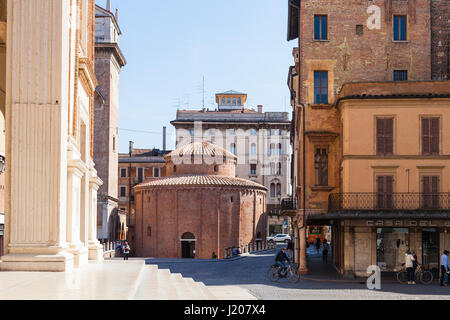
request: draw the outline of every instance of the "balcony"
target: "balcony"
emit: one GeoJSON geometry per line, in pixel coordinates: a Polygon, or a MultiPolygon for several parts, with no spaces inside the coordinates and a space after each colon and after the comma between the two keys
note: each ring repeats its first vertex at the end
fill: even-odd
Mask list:
{"type": "Polygon", "coordinates": [[[281,202],[281,207],[282,211],[286,211],[295,210],[297,209],[297,202],[296,198],[283,198],[281,202]]]}
{"type": "Polygon", "coordinates": [[[389,194],[369,193],[341,193],[337,194],[330,194],[328,212],[359,211],[439,211],[450,210],[450,193],[435,193],[431,194],[417,193],[393,193],[389,194]]]}

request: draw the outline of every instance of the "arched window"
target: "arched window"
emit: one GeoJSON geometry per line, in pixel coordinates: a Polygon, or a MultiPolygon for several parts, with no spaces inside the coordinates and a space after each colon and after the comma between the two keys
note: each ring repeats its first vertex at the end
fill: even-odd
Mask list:
{"type": "Polygon", "coordinates": [[[229,97],[227,100],[227,105],[231,105],[231,101],[229,97]]]}
{"type": "Polygon", "coordinates": [[[238,100],[238,105],[241,106],[242,105],[241,102],[241,98],[238,98],[237,102],[238,100]]]}
{"type": "Polygon", "coordinates": [[[279,195],[281,198],[281,185],[279,182],[276,186],[276,194],[277,198],[279,195]]]}
{"type": "Polygon", "coordinates": [[[271,183],[270,188],[270,196],[271,198],[275,198],[276,192],[276,187],[274,183],[271,183]]]}
{"type": "Polygon", "coordinates": [[[236,98],[234,98],[232,99],[233,105],[234,106],[236,106],[236,98]]]}
{"type": "Polygon", "coordinates": [[[278,166],[277,175],[281,175],[282,170],[282,166],[280,161],[278,164],[278,166]]]}
{"type": "Polygon", "coordinates": [[[270,173],[271,175],[275,175],[275,163],[270,163],[270,173]]]}
{"type": "Polygon", "coordinates": [[[222,98],[222,105],[225,105],[226,101],[226,99],[224,98],[222,98]]]}
{"type": "Polygon", "coordinates": [[[257,133],[256,129],[250,129],[250,135],[257,135],[257,133]]]}
{"type": "Polygon", "coordinates": [[[278,145],[278,155],[281,155],[282,153],[282,146],[280,142],[278,145]]]}
{"type": "Polygon", "coordinates": [[[251,155],[256,155],[257,151],[257,148],[255,143],[254,143],[252,144],[251,145],[251,155]]]}

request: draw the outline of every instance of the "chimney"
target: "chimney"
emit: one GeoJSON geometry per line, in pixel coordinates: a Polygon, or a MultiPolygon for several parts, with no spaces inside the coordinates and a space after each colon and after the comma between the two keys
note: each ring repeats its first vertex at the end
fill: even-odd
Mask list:
{"type": "Polygon", "coordinates": [[[164,125],[163,130],[163,151],[166,151],[166,128],[164,125]]]}
{"type": "Polygon", "coordinates": [[[116,8],[115,18],[117,23],[119,23],[119,10],[120,9],[116,8]]]}
{"type": "Polygon", "coordinates": [[[111,0],[107,0],[106,6],[106,10],[110,12],[111,12],[111,0]]]}
{"type": "Polygon", "coordinates": [[[134,149],[134,143],[133,141],[129,141],[129,154],[131,158],[132,153],[134,149]]]}
{"type": "Polygon", "coordinates": [[[257,106],[258,110],[258,113],[262,114],[263,112],[263,105],[259,105],[257,106]]]}

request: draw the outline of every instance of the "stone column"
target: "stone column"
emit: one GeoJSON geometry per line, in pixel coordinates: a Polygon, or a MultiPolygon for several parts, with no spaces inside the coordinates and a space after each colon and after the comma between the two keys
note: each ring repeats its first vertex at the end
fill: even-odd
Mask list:
{"type": "Polygon", "coordinates": [[[307,251],[306,244],[306,224],[304,228],[299,228],[300,249],[299,266],[299,273],[302,274],[308,274],[307,260],[306,249],[307,251]]]}
{"type": "Polygon", "coordinates": [[[75,20],[70,18],[70,0],[51,1],[45,0],[8,0],[7,35],[6,106],[6,152],[7,162],[5,199],[6,227],[5,248],[7,253],[1,265],[2,270],[64,271],[73,268],[73,254],[67,252],[66,233],[67,159],[68,113],[70,85],[69,76],[73,68],[70,61],[70,32],[75,20]]]}
{"type": "Polygon", "coordinates": [[[100,243],[97,238],[97,193],[99,189],[103,182],[101,180],[97,175],[96,171],[92,168],[90,171],[89,188],[89,200],[90,206],[88,222],[89,222],[88,231],[88,240],[89,260],[103,260],[103,249],[100,243]]]}
{"type": "Polygon", "coordinates": [[[67,240],[69,247],[68,251],[74,255],[74,266],[77,267],[87,263],[88,257],[88,251],[83,242],[81,236],[81,229],[83,224],[81,212],[83,208],[81,203],[82,195],[81,193],[83,189],[82,184],[84,173],[87,168],[85,164],[78,160],[72,160],[68,161],[67,176],[67,225],[66,223],[67,240]]]}

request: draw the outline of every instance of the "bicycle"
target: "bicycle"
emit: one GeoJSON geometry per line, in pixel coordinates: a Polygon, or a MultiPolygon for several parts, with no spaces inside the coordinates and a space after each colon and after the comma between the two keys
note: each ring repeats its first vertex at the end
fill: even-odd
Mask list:
{"type": "Polygon", "coordinates": [[[267,272],[267,275],[270,281],[274,282],[278,282],[281,278],[287,278],[288,281],[292,283],[296,283],[300,280],[300,276],[297,269],[297,265],[289,263],[286,267],[285,270],[284,274],[280,275],[279,270],[281,269],[281,265],[277,264],[272,265],[267,272]]]}
{"type": "MultiPolygon", "coordinates": [[[[434,278],[433,274],[430,271],[424,270],[421,264],[418,264],[418,266],[415,273],[415,279],[420,281],[423,284],[427,285],[431,284],[434,278]]],[[[398,272],[397,274],[397,278],[398,282],[402,284],[406,284],[408,281],[408,274],[405,267],[404,266],[406,265],[403,263],[402,265],[403,269],[398,272]]]]}

